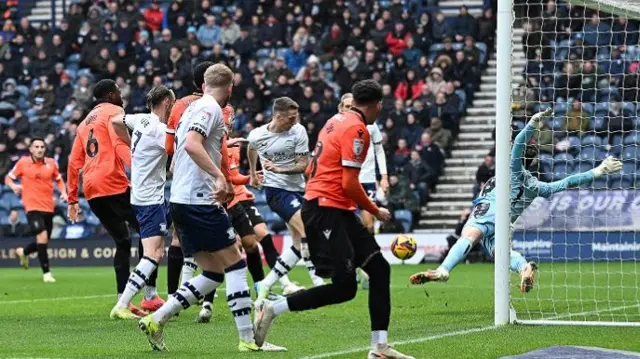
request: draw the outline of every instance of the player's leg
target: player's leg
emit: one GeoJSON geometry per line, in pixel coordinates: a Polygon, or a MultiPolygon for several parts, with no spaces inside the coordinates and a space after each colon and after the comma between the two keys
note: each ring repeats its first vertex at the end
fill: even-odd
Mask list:
{"type": "Polygon", "coordinates": [[[315,267],[310,257],[309,248],[306,237],[304,225],[301,216],[301,211],[297,210],[289,220],[288,225],[295,245],[298,240],[300,241],[299,247],[302,257],[310,277],[315,287],[316,286],[323,285],[324,281],[321,277],[317,276],[315,267]]]}
{"type": "Polygon", "coordinates": [[[175,229],[172,232],[172,240],[168,250],[167,261],[167,285],[168,295],[173,294],[177,290],[180,283],[180,275],[183,265],[184,258],[179,239],[178,238],[175,229]]]}
{"type": "Polygon", "coordinates": [[[33,253],[37,253],[43,274],[43,280],[48,283],[55,282],[55,280],[50,273],[47,249],[50,230],[48,232],[45,222],[44,212],[36,211],[27,212],[27,218],[31,233],[36,237],[37,240],[24,247],[19,247],[16,249],[16,253],[19,257],[20,263],[25,269],[28,269],[28,256],[33,253]]]}
{"type": "MultiPolygon", "coordinates": [[[[360,209],[360,217],[364,226],[370,233],[375,234],[375,224],[376,218],[370,213],[364,210],[360,209]]],[[[367,273],[361,268],[356,268],[357,276],[357,280],[365,290],[369,289],[369,277],[367,273]]],[[[377,183],[363,183],[362,185],[369,198],[373,201],[375,201],[375,199],[377,188],[377,183]]]]}
{"type": "MultiPolygon", "coordinates": [[[[528,262],[522,254],[512,249],[510,251],[510,269],[520,275],[520,290],[523,294],[529,292],[534,286],[538,267],[535,262],[528,262]]],[[[493,257],[495,254],[495,238],[492,234],[491,236],[485,236],[482,243],[486,253],[493,257]]]]}

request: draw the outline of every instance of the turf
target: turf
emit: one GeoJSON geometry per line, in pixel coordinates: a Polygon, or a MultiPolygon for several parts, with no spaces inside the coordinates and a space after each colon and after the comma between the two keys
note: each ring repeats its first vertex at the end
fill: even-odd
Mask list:
{"type": "MultiPolygon", "coordinates": [[[[237,335],[232,318],[222,297],[216,300],[214,321],[208,324],[194,324],[197,308],[191,308],[169,323],[166,333],[170,353],[153,353],[133,321],[112,321],[107,317],[114,302],[114,276],[111,268],[53,268],[58,283],[46,285],[42,283],[38,267],[25,271],[21,269],[0,269],[0,357],[95,358],[234,358],[253,356],[268,358],[365,358],[369,339],[367,292],[359,291],[356,300],[346,304],[304,313],[288,314],[278,319],[270,333],[269,341],[289,348],[289,353],[236,353],[237,335]],[[341,355],[321,356],[326,353],[345,352],[341,355]]],[[[640,351],[640,328],[511,326],[493,330],[493,265],[475,264],[458,267],[448,283],[416,287],[407,286],[407,276],[419,268],[412,266],[396,266],[392,268],[392,313],[390,333],[390,341],[410,343],[396,345],[399,349],[418,358],[492,358],[526,352],[538,348],[562,344],[571,344],[640,351]],[[472,330],[466,334],[446,334],[465,330],[472,330]]],[[[542,312],[546,316],[566,316],[567,309],[604,320],[640,320],[635,267],[619,266],[614,268],[599,266],[580,269],[576,266],[554,267],[552,273],[542,271],[540,288],[531,292],[526,302],[520,299],[513,301],[520,311],[529,308],[533,318],[539,318],[542,312]],[[580,308],[574,300],[584,298],[580,308]],[[555,301],[537,299],[554,297],[555,301]],[[612,291],[606,291],[604,286],[611,286],[612,291]],[[608,271],[608,276],[597,274],[608,271]]],[[[308,285],[309,279],[302,268],[292,272],[292,279],[308,285]]],[[[162,267],[159,283],[162,290],[166,282],[162,267]]]]}

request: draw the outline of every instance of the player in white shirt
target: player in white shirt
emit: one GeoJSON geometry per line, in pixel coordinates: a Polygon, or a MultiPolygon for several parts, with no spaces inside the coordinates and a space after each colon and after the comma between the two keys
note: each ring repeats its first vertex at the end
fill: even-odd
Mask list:
{"type": "MultiPolygon", "coordinates": [[[[175,99],[173,92],[166,87],[161,85],[153,88],[147,95],[147,104],[152,113],[129,115],[113,119],[112,122],[117,133],[125,142],[131,141],[131,155],[132,159],[131,178],[132,185],[131,202],[135,214],[140,226],[140,235],[144,251],[144,255],[134,270],[130,275],[125,289],[110,314],[111,319],[139,319],[137,315],[133,314],[129,308],[130,301],[146,284],[150,276],[157,267],[164,255],[164,239],[171,224],[171,218],[167,203],[164,197],[164,188],[166,180],[166,171],[167,155],[165,149],[165,139],[166,123],[175,99]],[[133,132],[133,138],[129,139],[127,128],[133,132]]],[[[145,297],[157,298],[158,308],[163,302],[157,295],[155,287],[145,288],[145,297]]]]}
{"type": "MultiPolygon", "coordinates": [[[[258,156],[262,165],[263,185],[268,206],[286,222],[294,244],[283,251],[272,271],[258,285],[258,301],[266,298],[270,289],[277,280],[287,274],[300,259],[304,259],[314,285],[323,285],[324,281],[319,277],[315,275],[315,269],[309,257],[308,248],[304,242],[305,232],[300,212],[305,188],[305,182],[304,173],[308,165],[309,155],[308,136],[306,130],[299,122],[299,105],[289,97],[281,97],[274,100],[272,122],[252,130],[248,137],[248,155],[252,185],[258,183],[256,167],[258,156]]],[[[289,285],[284,288],[283,294],[287,295],[303,289],[295,285],[289,285]]]]}
{"type": "Polygon", "coordinates": [[[166,350],[163,331],[168,320],[184,309],[203,300],[204,296],[219,287],[226,278],[227,301],[236,323],[240,339],[238,347],[239,351],[261,351],[255,342],[253,326],[251,320],[251,301],[247,277],[247,267],[236,243],[236,234],[221,203],[229,201],[234,194],[233,187],[229,180],[225,137],[226,133],[221,107],[227,104],[233,85],[233,71],[223,64],[215,64],[205,71],[202,98],[191,103],[180,120],[175,136],[176,146],[174,157],[173,182],[171,193],[171,205],[174,224],[184,251],[191,254],[203,272],[182,284],[178,290],[167,299],[166,303],[153,314],[145,317],[139,321],[138,326],[146,335],[149,342],[154,350],[166,350]]]}
{"type": "MultiPolygon", "coordinates": [[[[382,135],[377,124],[367,125],[370,136],[371,142],[364,162],[360,172],[359,179],[365,191],[371,200],[375,202],[378,188],[376,176],[376,162],[381,176],[380,187],[384,193],[387,193],[389,187],[386,163],[386,158],[382,144],[382,135]]],[[[372,233],[374,233],[375,216],[364,210],[360,210],[360,216],[366,228],[372,233]]],[[[347,111],[351,108],[354,96],[350,93],[346,93],[341,97],[341,101],[338,107],[339,112],[343,112],[347,111]]],[[[368,275],[362,269],[358,268],[358,279],[361,284],[363,289],[368,289],[369,285],[368,275]]]]}

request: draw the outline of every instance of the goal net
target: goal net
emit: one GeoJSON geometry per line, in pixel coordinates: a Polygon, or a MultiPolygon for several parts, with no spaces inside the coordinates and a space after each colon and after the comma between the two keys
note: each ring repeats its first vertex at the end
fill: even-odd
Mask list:
{"type": "Polygon", "coordinates": [[[528,259],[540,264],[535,288],[527,294],[521,294],[518,289],[519,278],[512,273],[510,296],[512,322],[527,324],[640,325],[640,235],[636,235],[640,225],[640,191],[635,190],[640,183],[640,122],[638,101],[640,97],[640,61],[639,30],[640,0],[515,1],[512,40],[512,124],[515,130],[522,129],[533,113],[551,107],[555,114],[532,139],[539,149],[539,161],[533,168],[543,182],[559,181],[570,175],[591,170],[610,154],[624,161],[622,173],[598,179],[579,188],[558,193],[547,199],[538,198],[514,225],[511,245],[528,259]]]}

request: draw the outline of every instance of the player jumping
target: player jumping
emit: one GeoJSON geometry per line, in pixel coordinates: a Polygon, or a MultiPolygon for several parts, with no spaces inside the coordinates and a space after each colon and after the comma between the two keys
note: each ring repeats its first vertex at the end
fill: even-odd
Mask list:
{"type": "Polygon", "coordinates": [[[60,192],[60,200],[67,201],[67,194],[65,185],[56,163],[52,158],[45,157],[45,143],[43,138],[33,138],[29,146],[30,156],[21,158],[5,178],[5,182],[16,195],[21,195],[31,232],[36,235],[36,241],[23,248],[22,247],[15,249],[21,264],[26,270],[28,266],[28,257],[32,252],[37,252],[43,275],[43,281],[48,284],[56,281],[50,271],[47,248],[53,225],[54,208],[53,193],[53,181],[55,181],[60,192]],[[21,182],[21,186],[15,183],[19,178],[21,182]]]}
{"type": "MultiPolygon", "coordinates": [[[[117,244],[114,259],[118,298],[124,292],[130,272],[131,238],[127,223],[139,231],[138,222],[131,206],[129,185],[124,166],[131,167],[131,156],[128,144],[120,139],[115,133],[112,123],[114,117],[122,118],[124,113],[120,91],[114,80],[105,79],[98,82],[94,87],[93,94],[98,103],[78,127],[69,160],[68,171],[68,195],[69,199],[68,216],[72,223],[77,221],[80,211],[78,203],[78,187],[80,171],[82,169],[83,189],[91,209],[117,244]]],[[[141,305],[145,310],[154,310],[160,307],[163,302],[157,294],[155,287],[157,271],[154,271],[150,276],[141,305]]],[[[131,311],[137,315],[147,314],[130,304],[131,311]]],[[[143,252],[141,242],[138,256],[142,257],[143,252]]]]}
{"type": "Polygon", "coordinates": [[[233,193],[232,185],[227,181],[228,175],[223,174],[221,168],[225,168],[226,156],[225,126],[223,121],[221,105],[226,105],[233,86],[233,73],[226,65],[216,64],[207,69],[204,76],[203,96],[189,106],[178,126],[176,134],[176,150],[174,160],[174,175],[171,193],[172,215],[184,252],[191,253],[203,272],[199,275],[183,283],[158,311],[140,320],[139,327],[147,336],[149,342],[154,350],[166,350],[163,331],[168,320],[176,314],[203,299],[205,295],[216,289],[226,279],[226,291],[228,305],[234,317],[239,333],[240,341],[238,347],[239,351],[259,351],[260,347],[255,343],[253,326],[251,322],[251,300],[246,275],[246,265],[236,245],[236,235],[226,214],[220,203],[226,202],[233,193]]]}
{"type": "Polygon", "coordinates": [[[147,96],[147,107],[152,110],[150,114],[127,115],[122,118],[116,118],[112,120],[114,128],[120,138],[126,141],[132,140],[131,153],[132,162],[131,175],[132,186],[131,203],[140,227],[140,237],[143,244],[144,255],[130,276],[124,292],[110,313],[111,319],[136,319],[140,317],[130,311],[129,304],[133,297],[143,288],[151,275],[163,258],[164,254],[164,238],[168,233],[168,229],[171,225],[171,219],[167,201],[164,197],[164,190],[166,179],[166,172],[167,154],[165,150],[165,141],[166,123],[175,99],[173,92],[166,87],[161,85],[152,89],[147,96]],[[128,127],[132,131],[133,139],[129,138],[128,127]]]}
{"type": "MultiPolygon", "coordinates": [[[[582,173],[569,176],[562,180],[550,183],[539,182],[527,169],[531,167],[538,155],[537,147],[527,145],[534,133],[552,113],[551,108],[545,111],[535,114],[526,126],[516,137],[512,149],[510,165],[511,170],[510,211],[510,220],[513,224],[529,205],[538,197],[548,198],[555,193],[564,191],[569,188],[575,188],[591,182],[595,178],[618,172],[622,167],[622,163],[612,157],[608,157],[595,169],[582,173]]],[[[437,269],[415,274],[410,277],[410,282],[414,284],[420,284],[433,281],[447,281],[451,271],[458,264],[463,261],[475,244],[481,241],[486,252],[493,257],[495,248],[495,229],[496,197],[495,188],[496,182],[494,177],[486,183],[478,197],[474,202],[474,206],[471,216],[463,229],[461,238],[455,243],[442,263],[437,269]]],[[[511,250],[510,255],[510,269],[520,274],[520,291],[524,293],[532,290],[535,280],[537,265],[533,262],[527,262],[521,253],[511,250]]]]}
{"type": "MultiPolygon", "coordinates": [[[[252,185],[258,185],[256,166],[258,155],[262,164],[264,179],[263,186],[269,207],[285,221],[292,236],[293,244],[290,248],[284,250],[273,269],[262,282],[258,283],[258,300],[266,298],[271,287],[278,279],[288,273],[303,256],[314,286],[324,284],[323,280],[315,274],[315,268],[308,255],[308,249],[306,245],[305,231],[300,213],[305,187],[304,171],[308,163],[309,150],[307,133],[304,127],[298,123],[299,112],[297,103],[288,97],[281,97],[274,100],[273,109],[273,118],[271,122],[255,129],[248,135],[248,155],[252,185]]],[[[283,288],[283,294],[287,295],[303,289],[291,283],[283,288]]]]}
{"type": "Polygon", "coordinates": [[[373,80],[365,80],[355,84],[352,90],[354,101],[352,110],[333,116],[321,130],[313,155],[313,159],[307,171],[309,179],[302,209],[302,217],[307,233],[311,257],[319,275],[332,279],[331,283],[299,292],[275,302],[263,301],[256,309],[256,343],[262,343],[275,317],[290,311],[305,311],[352,300],[356,296],[357,286],[355,268],[361,266],[370,276],[369,307],[372,334],[371,349],[367,358],[414,359],[397,351],[387,344],[387,333],[390,317],[390,266],[382,255],[374,237],[364,226],[355,213],[356,204],[381,220],[386,222],[391,216],[388,210],[376,206],[367,196],[358,179],[370,142],[366,124],[373,124],[380,110],[383,96],[381,86],[373,80]]]}

